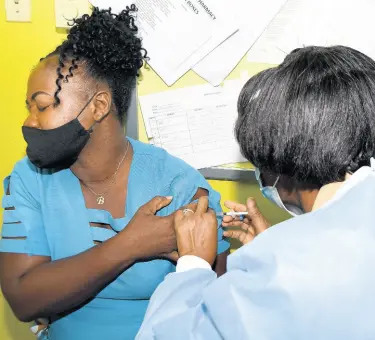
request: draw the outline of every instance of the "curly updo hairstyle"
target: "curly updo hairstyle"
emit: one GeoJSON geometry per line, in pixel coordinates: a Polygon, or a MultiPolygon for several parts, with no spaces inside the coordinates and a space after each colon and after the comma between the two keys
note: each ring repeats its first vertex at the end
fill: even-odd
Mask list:
{"type": "Polygon", "coordinates": [[[363,166],[370,165],[370,157],[375,157],[375,63],[372,59],[360,52],[346,46],[319,47],[311,46],[292,51],[279,66],[264,71],[251,78],[244,87],[238,101],[238,118],[235,130],[243,155],[262,171],[267,171],[286,176],[299,182],[319,187],[329,183],[343,181],[347,173],[353,173],[363,166]]]}
{"type": "Polygon", "coordinates": [[[66,40],[46,57],[58,55],[59,59],[56,82],[57,88],[54,95],[56,107],[60,104],[59,94],[64,82],[68,82],[80,62],[84,64],[86,74],[95,80],[107,83],[112,93],[113,101],[120,123],[124,122],[130,102],[131,93],[136,84],[136,78],[139,74],[139,70],[147,58],[147,52],[142,46],[142,41],[137,35],[138,29],[135,23],[135,14],[137,10],[134,4],[116,15],[109,10],[100,10],[94,7],[91,15],[86,14],[75,20],[66,40]],[[70,63],[68,74],[64,76],[62,71],[66,63],[70,63]]]}

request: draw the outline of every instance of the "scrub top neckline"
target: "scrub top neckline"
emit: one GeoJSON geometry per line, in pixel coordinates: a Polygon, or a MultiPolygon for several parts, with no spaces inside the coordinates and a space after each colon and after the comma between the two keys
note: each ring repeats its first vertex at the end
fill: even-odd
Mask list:
{"type": "MultiPolygon", "coordinates": [[[[131,178],[134,174],[134,166],[136,162],[137,157],[136,156],[137,152],[136,141],[128,137],[127,138],[131,144],[133,152],[129,173],[127,180],[127,191],[125,200],[124,213],[123,217],[115,218],[112,215],[109,211],[104,209],[88,208],[86,205],[80,182],[79,180],[69,168],[69,174],[74,177],[74,191],[77,191],[73,194],[80,199],[76,200],[83,204],[89,215],[94,214],[98,214],[102,215],[103,219],[108,221],[112,228],[117,231],[116,225],[122,225],[123,228],[128,216],[132,214],[129,211],[130,206],[129,203],[129,197],[131,197],[131,184],[131,178]],[[111,225],[111,220],[115,225],[111,225]]],[[[88,217],[89,221],[91,219],[88,217]]]]}

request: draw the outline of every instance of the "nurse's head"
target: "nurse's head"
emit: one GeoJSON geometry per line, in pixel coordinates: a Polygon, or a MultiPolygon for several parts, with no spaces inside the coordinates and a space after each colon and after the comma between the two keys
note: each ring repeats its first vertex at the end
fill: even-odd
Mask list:
{"type": "Polygon", "coordinates": [[[264,71],[251,78],[244,87],[238,101],[238,110],[239,114],[236,126],[236,136],[245,157],[258,169],[257,174],[264,194],[277,204],[295,214],[311,211],[318,192],[322,186],[332,183],[344,181],[347,174],[352,174],[361,167],[370,164],[370,158],[375,155],[375,62],[364,54],[345,46],[319,47],[314,46],[294,50],[285,59],[281,65],[264,71]]]}
{"type": "Polygon", "coordinates": [[[146,54],[137,32],[133,17],[136,10],[133,6],[116,15],[107,10],[94,9],[92,15],[85,15],[76,21],[67,38],[57,49],[41,60],[31,73],[28,83],[26,103],[30,114],[24,123],[23,133],[28,146],[27,152],[31,161],[39,167],[51,168],[71,166],[87,143],[94,143],[99,146],[105,141],[110,141],[116,134],[124,134],[123,126],[138,73],[143,64],[146,54]]]}

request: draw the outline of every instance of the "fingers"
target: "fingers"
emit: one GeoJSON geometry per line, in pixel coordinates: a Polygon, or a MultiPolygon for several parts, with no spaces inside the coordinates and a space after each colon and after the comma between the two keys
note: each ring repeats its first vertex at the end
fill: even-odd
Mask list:
{"type": "Polygon", "coordinates": [[[176,232],[179,226],[180,226],[180,222],[184,219],[185,216],[182,210],[177,210],[174,214],[174,221],[175,223],[174,224],[176,232]]]}
{"type": "Polygon", "coordinates": [[[209,208],[207,210],[207,214],[209,215],[217,221],[216,213],[213,209],[209,208]]]}
{"type": "Polygon", "coordinates": [[[250,224],[250,220],[248,218],[240,219],[235,218],[232,218],[223,220],[222,223],[224,225],[232,225],[237,226],[235,225],[240,225],[241,223],[250,224]]]}
{"type": "Polygon", "coordinates": [[[188,209],[193,210],[191,211],[195,212],[197,208],[197,204],[195,201],[194,203],[190,203],[182,207],[181,210],[188,209]]]}
{"type": "Polygon", "coordinates": [[[250,198],[248,198],[247,203],[248,218],[249,218],[254,229],[256,235],[257,235],[262,232],[270,226],[270,225],[260,212],[254,199],[250,198]]]}
{"type": "Polygon", "coordinates": [[[209,200],[208,201],[208,196],[201,196],[198,200],[196,211],[196,214],[203,214],[207,212],[209,200]]]}
{"type": "Polygon", "coordinates": [[[224,204],[227,208],[232,210],[236,212],[240,212],[247,211],[247,207],[243,204],[238,203],[233,201],[225,201],[224,204]]]}
{"type": "Polygon", "coordinates": [[[222,220],[224,223],[228,223],[233,221],[235,220],[233,216],[225,215],[224,215],[222,220]]]}
{"type": "Polygon", "coordinates": [[[222,224],[224,228],[238,227],[245,231],[249,232],[254,235],[255,234],[254,227],[250,224],[248,224],[243,222],[239,222],[235,221],[228,224],[222,224]]]}
{"type": "Polygon", "coordinates": [[[242,244],[246,244],[253,240],[254,236],[253,235],[242,230],[226,230],[228,231],[224,231],[223,235],[228,238],[231,238],[239,240],[242,244]]]}
{"type": "Polygon", "coordinates": [[[243,222],[242,220],[234,219],[234,218],[232,219],[222,220],[222,225],[225,226],[225,225],[230,226],[235,226],[243,222]]]}
{"type": "Polygon", "coordinates": [[[145,213],[154,215],[158,211],[167,206],[170,204],[173,198],[172,196],[163,197],[161,196],[156,196],[143,206],[145,213]]]}
{"type": "Polygon", "coordinates": [[[235,216],[225,215],[222,220],[223,224],[225,223],[238,222],[242,222],[249,223],[249,219],[246,217],[242,218],[239,216],[235,216]]]}
{"type": "Polygon", "coordinates": [[[204,214],[203,219],[204,219],[209,223],[215,226],[215,230],[216,228],[217,230],[218,222],[216,215],[216,212],[212,209],[208,208],[207,212],[204,214]]]}

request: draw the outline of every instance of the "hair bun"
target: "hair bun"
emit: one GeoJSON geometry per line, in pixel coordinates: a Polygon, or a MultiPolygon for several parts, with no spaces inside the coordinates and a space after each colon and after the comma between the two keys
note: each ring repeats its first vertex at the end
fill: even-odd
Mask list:
{"type": "Polygon", "coordinates": [[[144,61],[147,55],[146,51],[142,47],[142,40],[137,35],[138,29],[135,23],[135,19],[134,15],[137,9],[133,4],[117,15],[108,10],[100,10],[94,7],[91,15],[84,15],[80,18],[75,20],[66,41],[63,43],[62,50],[67,50],[77,58],[82,58],[89,61],[91,65],[103,72],[118,72],[122,74],[136,76],[144,61]]]}

